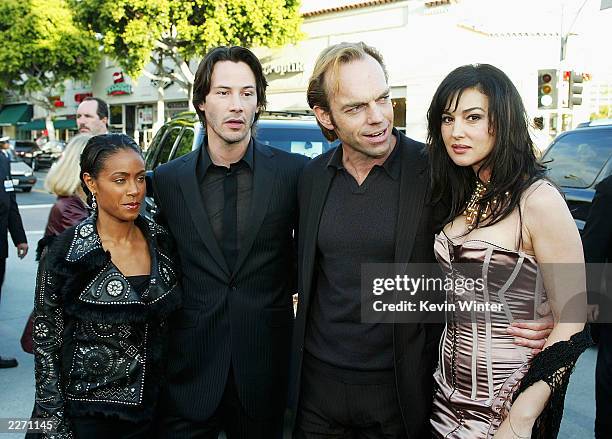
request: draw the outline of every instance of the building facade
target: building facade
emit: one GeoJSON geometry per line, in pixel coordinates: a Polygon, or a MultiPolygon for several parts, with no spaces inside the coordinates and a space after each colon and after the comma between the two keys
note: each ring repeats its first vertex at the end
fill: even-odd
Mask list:
{"type": "MultiPolygon", "coordinates": [[[[560,132],[588,119],[600,99],[591,97],[590,83],[585,83],[583,105],[574,109],[538,110],[538,70],[548,68],[589,72],[596,79],[603,75],[588,71],[601,60],[601,53],[588,49],[592,42],[584,37],[596,26],[606,30],[605,21],[612,16],[612,10],[600,11],[598,3],[577,1],[533,0],[424,0],[338,0],[334,1],[304,0],[301,11],[304,19],[302,30],[306,36],[301,42],[279,48],[254,48],[261,60],[268,80],[268,109],[275,111],[308,111],[306,99],[307,82],[318,54],[327,46],[344,41],[362,41],[377,48],[385,58],[395,115],[395,125],[415,139],[426,140],[426,113],[435,89],[446,74],[456,67],[470,63],[491,63],[506,72],[513,81],[523,98],[530,118],[542,117],[545,132],[537,135],[543,145],[560,132]],[[567,35],[566,60],[560,61],[560,43],[562,35],[567,35]],[[593,25],[594,16],[601,18],[601,24],[593,25]]],[[[85,96],[91,95],[105,99],[110,105],[110,125],[112,130],[124,132],[133,136],[146,147],[160,123],[177,113],[189,109],[188,92],[174,83],[158,84],[143,76],[135,80],[127,76],[117,64],[104,58],[89,84],[75,82],[67,84],[55,117],[68,120],[73,119],[79,102],[85,96]]],[[[34,107],[34,119],[44,117],[44,112],[34,107]]],[[[192,60],[190,67],[194,73],[199,60],[192,60]]],[[[612,72],[612,64],[602,70],[612,72]]]]}

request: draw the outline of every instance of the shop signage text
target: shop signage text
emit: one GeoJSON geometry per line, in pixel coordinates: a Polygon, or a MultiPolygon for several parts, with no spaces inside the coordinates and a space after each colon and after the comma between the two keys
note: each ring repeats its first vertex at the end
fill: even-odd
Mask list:
{"type": "Polygon", "coordinates": [[[132,86],[124,82],[120,82],[122,83],[117,83],[110,86],[106,89],[107,96],[108,95],[121,95],[132,94],[132,86]]]}
{"type": "Polygon", "coordinates": [[[297,73],[304,72],[304,64],[301,62],[291,62],[293,63],[277,64],[267,64],[263,66],[263,71],[264,75],[276,74],[282,76],[288,73],[297,73]]]}

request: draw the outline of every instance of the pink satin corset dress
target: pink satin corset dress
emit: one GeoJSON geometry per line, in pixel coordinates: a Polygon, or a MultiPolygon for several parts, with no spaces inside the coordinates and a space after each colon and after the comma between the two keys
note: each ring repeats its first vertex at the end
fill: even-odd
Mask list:
{"type": "Polygon", "coordinates": [[[532,320],[537,317],[536,309],[546,298],[535,257],[519,251],[508,250],[487,242],[478,240],[468,240],[461,244],[455,244],[444,233],[436,235],[435,250],[436,256],[446,275],[456,280],[462,278],[482,279],[480,288],[464,288],[447,291],[447,302],[457,304],[461,301],[492,304],[489,311],[474,312],[460,309],[447,313],[447,323],[440,342],[438,367],[435,373],[435,392],[431,423],[433,436],[437,438],[492,438],[510,409],[512,398],[529,367],[532,349],[515,345],[513,336],[506,333],[506,329],[514,320],[532,320]]]}

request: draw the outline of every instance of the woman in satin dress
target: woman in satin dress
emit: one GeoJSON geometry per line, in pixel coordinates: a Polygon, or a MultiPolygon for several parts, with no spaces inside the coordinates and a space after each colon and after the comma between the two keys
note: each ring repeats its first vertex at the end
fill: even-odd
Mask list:
{"type": "Polygon", "coordinates": [[[590,343],[590,336],[584,328],[586,304],[583,256],[579,233],[561,194],[545,177],[545,168],[537,160],[529,133],[526,113],[518,91],[502,71],[490,65],[464,65],[451,72],[438,87],[428,112],[428,146],[430,151],[433,199],[449,206],[442,230],[436,237],[435,254],[443,270],[455,283],[469,279],[482,279],[474,286],[446,291],[448,303],[475,301],[492,305],[487,312],[449,312],[440,345],[432,418],[432,436],[439,438],[504,438],[557,437],[568,379],[577,358],[590,343]],[[542,352],[534,356],[530,348],[517,346],[507,328],[512,322],[536,320],[538,306],[549,301],[555,323],[542,352]]]}

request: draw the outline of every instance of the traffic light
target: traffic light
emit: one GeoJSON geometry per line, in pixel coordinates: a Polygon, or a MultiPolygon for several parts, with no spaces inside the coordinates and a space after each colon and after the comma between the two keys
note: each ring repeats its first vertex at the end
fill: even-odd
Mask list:
{"type": "Polygon", "coordinates": [[[582,92],[583,88],[582,84],[583,80],[583,76],[582,73],[571,72],[569,87],[569,96],[568,100],[570,108],[574,106],[582,104],[582,92]]]}
{"type": "Polygon", "coordinates": [[[541,70],[538,70],[538,109],[556,109],[558,105],[557,76],[557,71],[554,69],[545,69],[541,70]]]}

